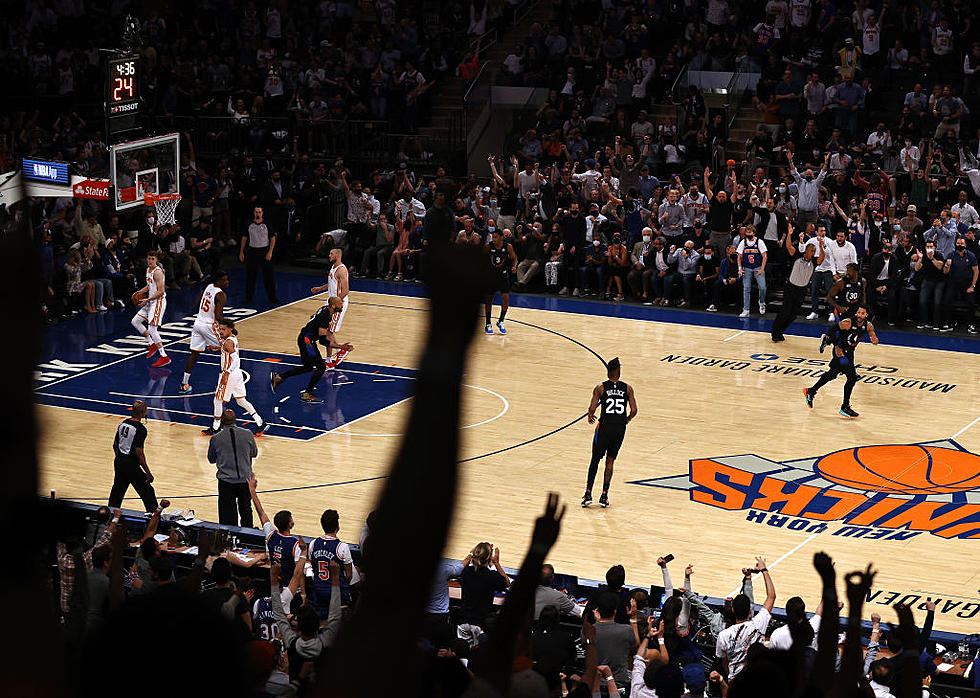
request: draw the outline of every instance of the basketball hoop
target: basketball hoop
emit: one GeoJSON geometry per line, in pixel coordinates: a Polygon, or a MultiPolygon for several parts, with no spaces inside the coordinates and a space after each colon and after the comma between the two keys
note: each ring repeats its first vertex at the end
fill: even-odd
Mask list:
{"type": "Polygon", "coordinates": [[[159,224],[166,225],[173,225],[176,221],[176,209],[181,199],[180,193],[173,193],[155,194],[147,192],[143,196],[145,205],[155,207],[159,224]]]}

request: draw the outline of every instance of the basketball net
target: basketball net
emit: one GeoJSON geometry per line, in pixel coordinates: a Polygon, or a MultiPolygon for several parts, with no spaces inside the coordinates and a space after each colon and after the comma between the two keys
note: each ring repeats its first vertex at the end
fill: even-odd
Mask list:
{"type": "Polygon", "coordinates": [[[157,216],[158,223],[162,225],[173,225],[176,221],[176,209],[181,199],[180,195],[176,193],[158,194],[144,193],[144,203],[148,206],[154,206],[157,216]]]}

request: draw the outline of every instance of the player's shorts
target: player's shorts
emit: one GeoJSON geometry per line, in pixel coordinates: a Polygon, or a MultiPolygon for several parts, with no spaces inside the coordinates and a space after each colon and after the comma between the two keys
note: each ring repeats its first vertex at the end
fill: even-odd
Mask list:
{"type": "Polygon", "coordinates": [[[506,272],[498,272],[493,275],[492,293],[510,293],[510,273],[506,272]]]}
{"type": "Polygon", "coordinates": [[[148,302],[137,312],[137,316],[141,317],[150,325],[159,326],[163,324],[163,320],[166,309],[166,297],[163,296],[158,299],[148,302]]]}
{"type": "Polygon", "coordinates": [[[246,392],[243,372],[239,369],[234,371],[221,373],[215,395],[221,402],[226,402],[233,398],[242,398],[246,397],[246,392]]]}
{"type": "Polygon", "coordinates": [[[343,299],[343,306],[341,311],[333,316],[330,326],[330,331],[334,333],[338,332],[341,328],[348,306],[349,296],[343,299]]]}
{"type": "Polygon", "coordinates": [[[841,306],[845,309],[842,312],[835,309],[834,313],[835,319],[838,322],[843,319],[848,318],[854,318],[859,307],[861,307],[857,304],[850,306],[841,306]]]}
{"type": "Polygon", "coordinates": [[[596,428],[593,443],[593,454],[597,453],[600,457],[604,455],[614,459],[616,458],[624,440],[626,430],[625,426],[621,427],[610,427],[604,428],[600,425],[596,428]]]}
{"type": "Polygon", "coordinates": [[[221,342],[217,335],[217,323],[207,323],[195,321],[190,340],[190,349],[194,351],[217,350],[221,347],[221,342]]]}

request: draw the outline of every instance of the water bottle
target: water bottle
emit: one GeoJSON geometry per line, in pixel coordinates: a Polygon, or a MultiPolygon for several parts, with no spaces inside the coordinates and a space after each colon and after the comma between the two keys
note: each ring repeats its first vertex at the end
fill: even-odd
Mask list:
{"type": "Polygon", "coordinates": [[[959,639],[958,648],[959,657],[962,659],[969,659],[969,644],[967,641],[965,635],[959,639]]]}

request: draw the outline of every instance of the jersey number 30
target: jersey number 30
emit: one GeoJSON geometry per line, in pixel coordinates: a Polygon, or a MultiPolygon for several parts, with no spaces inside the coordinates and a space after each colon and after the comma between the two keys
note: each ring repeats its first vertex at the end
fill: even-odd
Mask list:
{"type": "Polygon", "coordinates": [[[606,401],[604,412],[606,414],[625,414],[626,410],[626,403],[623,397],[608,397],[606,401]]]}

